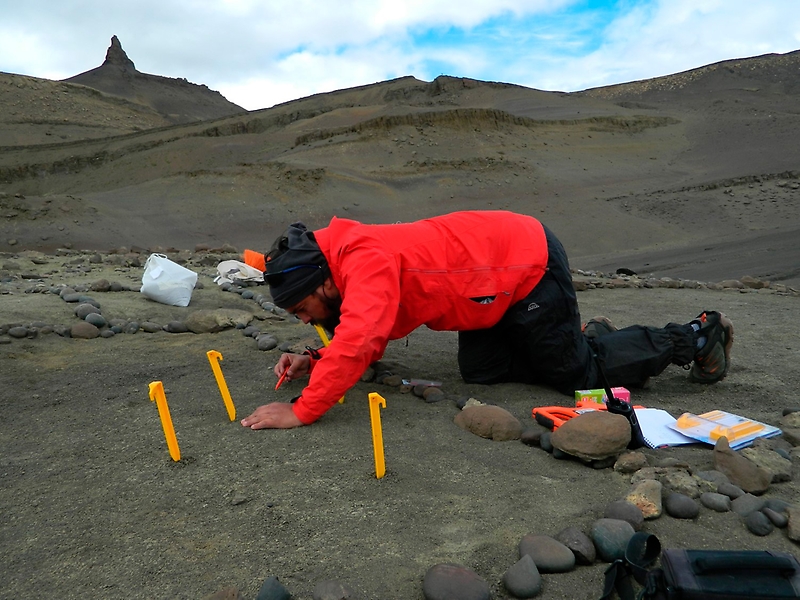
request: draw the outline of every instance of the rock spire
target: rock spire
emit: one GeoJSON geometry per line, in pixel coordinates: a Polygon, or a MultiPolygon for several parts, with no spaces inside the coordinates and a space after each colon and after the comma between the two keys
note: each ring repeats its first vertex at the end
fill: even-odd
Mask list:
{"type": "Polygon", "coordinates": [[[129,59],[116,35],[111,37],[111,44],[107,51],[104,65],[114,65],[135,70],[134,62],[129,59]]]}

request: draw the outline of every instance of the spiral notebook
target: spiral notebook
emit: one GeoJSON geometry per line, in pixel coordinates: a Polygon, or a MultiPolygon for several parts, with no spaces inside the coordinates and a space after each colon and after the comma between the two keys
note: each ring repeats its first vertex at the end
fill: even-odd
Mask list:
{"type": "Polygon", "coordinates": [[[654,448],[692,444],[700,441],[696,439],[682,434],[672,428],[677,420],[665,410],[654,408],[636,408],[635,413],[647,447],[654,448]]]}

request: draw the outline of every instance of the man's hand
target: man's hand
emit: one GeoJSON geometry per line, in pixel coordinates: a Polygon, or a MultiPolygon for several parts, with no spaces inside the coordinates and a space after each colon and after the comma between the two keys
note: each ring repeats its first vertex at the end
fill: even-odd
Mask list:
{"type": "Polygon", "coordinates": [[[275,375],[279,377],[287,370],[285,381],[292,381],[308,374],[311,362],[311,356],[303,354],[284,353],[274,368],[275,375]]]}
{"type": "Polygon", "coordinates": [[[290,404],[277,402],[260,406],[249,416],[241,420],[242,426],[257,429],[273,428],[284,429],[292,428],[305,425],[295,415],[290,404]]]}

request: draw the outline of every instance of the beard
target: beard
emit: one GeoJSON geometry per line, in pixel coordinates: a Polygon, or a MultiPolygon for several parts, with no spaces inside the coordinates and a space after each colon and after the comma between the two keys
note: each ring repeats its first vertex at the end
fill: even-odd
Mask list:
{"type": "Polygon", "coordinates": [[[336,327],[339,325],[341,317],[341,298],[329,298],[323,295],[322,298],[324,304],[329,311],[329,315],[322,319],[317,319],[312,321],[313,324],[321,326],[333,337],[336,327]]]}

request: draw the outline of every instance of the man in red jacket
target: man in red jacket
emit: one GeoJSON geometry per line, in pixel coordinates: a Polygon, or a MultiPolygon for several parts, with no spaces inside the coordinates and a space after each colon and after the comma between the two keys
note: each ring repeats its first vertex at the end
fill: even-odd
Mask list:
{"type": "Polygon", "coordinates": [[[265,259],[265,276],[275,303],[307,323],[318,323],[335,334],[329,347],[304,354],[283,354],[274,370],[289,381],[310,374],[310,381],[294,404],[274,403],[259,407],[241,423],[254,429],[295,427],[315,422],[358,380],[369,365],[382,357],[389,340],[402,338],[423,324],[434,330],[459,331],[458,363],[465,382],[488,384],[509,381],[546,384],[570,395],[574,390],[602,387],[598,361],[612,386],[639,387],[670,364],[692,365],[691,380],[706,383],[717,382],[726,376],[734,328],[725,315],[707,310],[689,324],[668,324],[663,328],[635,326],[616,331],[608,329],[592,339],[582,333],[579,311],[565,252],[557,238],[535,218],[502,211],[467,211],[406,224],[368,225],[334,217],[329,226],[311,233],[301,222],[293,224],[276,240],[265,259]]]}

